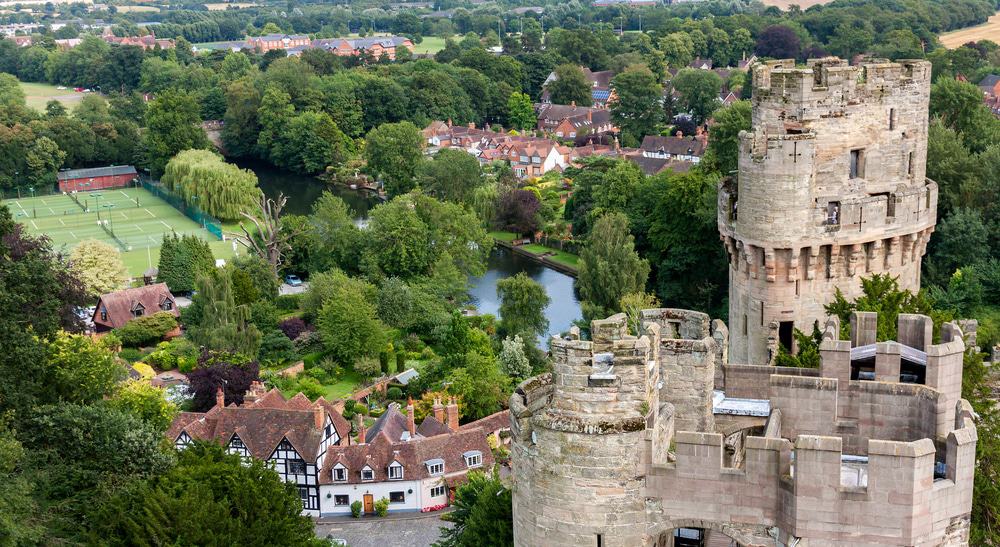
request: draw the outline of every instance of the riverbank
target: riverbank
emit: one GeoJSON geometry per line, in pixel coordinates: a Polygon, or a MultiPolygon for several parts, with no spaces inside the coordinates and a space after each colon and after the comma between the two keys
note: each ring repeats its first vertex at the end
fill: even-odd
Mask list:
{"type": "Polygon", "coordinates": [[[550,268],[575,278],[577,277],[579,259],[577,255],[560,250],[547,247],[536,243],[522,244],[515,244],[516,235],[508,232],[490,232],[497,244],[517,254],[528,258],[550,268]]]}

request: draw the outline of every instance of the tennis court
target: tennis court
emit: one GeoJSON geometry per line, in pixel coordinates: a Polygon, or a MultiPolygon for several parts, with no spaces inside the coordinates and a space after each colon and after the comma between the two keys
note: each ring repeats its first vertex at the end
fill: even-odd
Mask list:
{"type": "Polygon", "coordinates": [[[53,247],[70,249],[83,240],[96,239],[118,247],[132,275],[139,275],[149,266],[155,266],[158,259],[158,249],[165,234],[195,235],[209,241],[217,258],[227,258],[233,254],[230,242],[220,241],[199,224],[144,188],[121,188],[71,194],[59,194],[6,200],[2,203],[9,207],[14,218],[25,225],[31,233],[47,235],[52,241],[53,247]]]}

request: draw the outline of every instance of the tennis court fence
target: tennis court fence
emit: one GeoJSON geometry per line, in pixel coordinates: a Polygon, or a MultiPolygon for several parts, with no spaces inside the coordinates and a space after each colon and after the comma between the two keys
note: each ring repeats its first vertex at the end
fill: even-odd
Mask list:
{"type": "Polygon", "coordinates": [[[143,178],[142,183],[143,187],[155,196],[165,201],[191,219],[195,221],[220,240],[224,238],[220,221],[212,216],[206,213],[196,206],[185,203],[183,199],[177,194],[166,188],[162,185],[143,178]]]}

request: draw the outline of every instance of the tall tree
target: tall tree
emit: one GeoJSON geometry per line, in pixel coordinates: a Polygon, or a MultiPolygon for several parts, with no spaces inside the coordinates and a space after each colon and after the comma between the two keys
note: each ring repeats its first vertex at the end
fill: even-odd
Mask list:
{"type": "Polygon", "coordinates": [[[431,158],[420,163],[416,171],[416,179],[424,190],[438,199],[463,203],[467,201],[475,190],[483,183],[483,177],[481,165],[476,157],[462,150],[454,149],[442,149],[431,158]]]}
{"type": "Polygon", "coordinates": [[[580,68],[572,64],[564,64],[556,67],[554,71],[555,78],[545,85],[545,90],[549,92],[549,98],[552,103],[565,105],[574,104],[578,106],[592,106],[591,85],[580,68]]]}
{"type": "Polygon", "coordinates": [[[454,510],[445,516],[445,520],[452,522],[453,527],[441,527],[441,539],[433,546],[438,547],[462,547],[474,545],[513,545],[513,524],[512,491],[502,483],[498,474],[491,471],[487,474],[476,472],[470,473],[467,482],[457,488],[455,495],[454,510]]]}
{"type": "Polygon", "coordinates": [[[158,281],[166,283],[172,292],[179,294],[192,292],[195,288],[195,281],[199,276],[206,275],[215,269],[215,259],[207,242],[194,235],[183,235],[171,234],[164,235],[161,243],[157,277],[158,281]]]}
{"type": "Polygon", "coordinates": [[[751,126],[751,107],[749,101],[740,101],[719,109],[711,117],[716,121],[712,128],[708,146],[707,157],[703,159],[705,166],[724,175],[728,175],[738,169],[739,141],[738,135],[740,131],[749,130],[751,126]]]}
{"type": "Polygon", "coordinates": [[[663,120],[663,110],[661,106],[663,90],[657,79],[650,70],[643,65],[636,65],[630,67],[613,78],[611,84],[617,97],[611,106],[612,121],[621,129],[624,146],[638,146],[644,136],[655,134],[657,127],[663,120]]]}
{"type": "Polygon", "coordinates": [[[416,168],[422,156],[423,139],[418,128],[408,121],[386,124],[371,130],[366,137],[365,155],[370,169],[384,180],[387,192],[392,196],[402,194],[412,189],[416,168]]]}
{"type": "Polygon", "coordinates": [[[165,166],[162,181],[167,187],[175,191],[189,204],[194,205],[209,214],[223,220],[234,220],[239,218],[243,212],[253,210],[257,204],[261,193],[257,185],[257,176],[251,171],[226,162],[217,154],[208,150],[185,150],[173,157],[165,166]]]}
{"type": "Polygon", "coordinates": [[[261,193],[258,208],[241,210],[241,215],[253,224],[253,231],[240,221],[241,234],[232,233],[236,240],[242,245],[269,264],[275,276],[279,272],[284,254],[291,249],[289,241],[299,234],[287,229],[281,222],[281,213],[288,199],[281,193],[276,200],[268,197],[261,193]]]}
{"type": "Polygon", "coordinates": [[[501,301],[499,311],[501,319],[499,327],[502,334],[506,336],[513,336],[520,335],[530,339],[545,334],[548,327],[548,321],[544,313],[545,307],[551,302],[543,286],[527,276],[523,271],[513,276],[500,280],[497,284],[497,294],[501,301]]]}
{"type": "Polygon", "coordinates": [[[209,142],[200,124],[200,108],[192,95],[184,91],[168,90],[161,93],[150,104],[146,113],[146,123],[145,144],[147,152],[147,162],[153,175],[157,177],[161,175],[169,159],[184,150],[209,148],[209,142]]]}
{"type": "Polygon", "coordinates": [[[691,115],[696,124],[704,123],[708,118],[719,106],[719,94],[721,90],[722,82],[721,78],[712,71],[693,69],[683,69],[672,80],[673,85],[680,95],[679,103],[681,108],[691,115]]]}
{"type": "Polygon", "coordinates": [[[219,269],[210,274],[199,277],[197,281],[198,290],[192,299],[192,305],[184,310],[183,317],[187,330],[188,337],[196,344],[212,350],[237,352],[250,356],[256,355],[260,344],[261,333],[250,321],[248,306],[237,306],[234,301],[231,272],[225,269],[219,269]]]}
{"type": "Polygon", "coordinates": [[[514,92],[509,97],[507,103],[507,119],[510,126],[521,131],[530,130],[536,126],[537,120],[531,100],[527,94],[518,92],[514,92]]]}
{"type": "Polygon", "coordinates": [[[626,294],[644,291],[650,268],[648,262],[638,256],[634,249],[634,238],[629,232],[629,220],[623,213],[611,213],[602,217],[594,224],[581,255],[577,281],[581,296],[588,304],[585,313],[592,318],[598,318],[617,311],[621,297],[626,294]]]}
{"type": "Polygon", "coordinates": [[[91,239],[80,242],[70,253],[70,264],[75,274],[84,284],[89,295],[95,297],[125,287],[129,276],[118,249],[101,241],[91,239]]]}

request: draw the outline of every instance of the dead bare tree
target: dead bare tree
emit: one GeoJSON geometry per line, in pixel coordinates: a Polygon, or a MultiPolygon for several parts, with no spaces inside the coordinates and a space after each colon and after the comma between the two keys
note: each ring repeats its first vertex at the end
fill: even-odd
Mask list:
{"type": "Polygon", "coordinates": [[[276,276],[282,263],[283,254],[291,248],[288,242],[301,233],[301,230],[285,230],[280,221],[281,212],[287,201],[287,197],[280,192],[276,200],[267,197],[261,192],[260,201],[260,216],[241,210],[241,215],[254,224],[253,232],[241,221],[239,225],[242,233],[226,233],[250,251],[265,260],[271,267],[276,276]]]}

